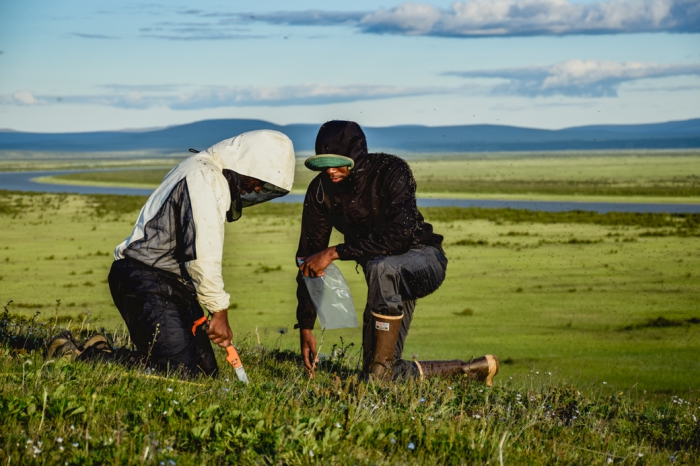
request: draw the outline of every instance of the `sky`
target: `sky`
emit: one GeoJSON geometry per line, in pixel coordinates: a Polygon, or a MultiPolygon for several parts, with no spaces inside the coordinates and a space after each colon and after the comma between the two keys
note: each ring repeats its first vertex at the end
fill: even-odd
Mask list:
{"type": "Polygon", "coordinates": [[[39,132],[71,132],[155,128],[209,119],[234,118],[260,119],[279,124],[320,123],[332,119],[350,119],[366,126],[500,124],[551,129],[594,124],[633,124],[700,118],[700,0],[487,0],[403,2],[287,0],[167,2],[104,2],[92,0],[0,0],[0,129],[39,132]]]}

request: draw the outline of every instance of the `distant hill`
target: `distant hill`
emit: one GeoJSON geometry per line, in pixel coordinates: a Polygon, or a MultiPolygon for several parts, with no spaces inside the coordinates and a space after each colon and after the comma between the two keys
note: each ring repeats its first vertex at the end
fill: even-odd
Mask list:
{"type": "MultiPolygon", "coordinates": [[[[559,130],[548,130],[495,125],[471,125],[432,127],[413,125],[382,127],[364,127],[370,151],[392,151],[400,153],[415,153],[505,151],[525,151],[700,148],[700,119],[682,121],[636,125],[601,125],[576,127],[559,130]]],[[[219,141],[250,130],[271,129],[283,132],[291,138],[298,152],[313,151],[318,124],[303,124],[279,125],[260,120],[227,119],[201,121],[188,124],[152,130],[110,131],[79,133],[32,133],[8,131],[0,131],[0,150],[70,151],[75,152],[152,150],[166,152],[185,151],[190,148],[204,149],[219,141]]]]}

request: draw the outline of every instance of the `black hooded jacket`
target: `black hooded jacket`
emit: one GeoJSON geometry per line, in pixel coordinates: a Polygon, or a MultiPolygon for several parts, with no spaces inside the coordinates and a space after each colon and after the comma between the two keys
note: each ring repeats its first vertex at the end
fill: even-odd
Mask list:
{"type": "MultiPolygon", "coordinates": [[[[337,154],[352,158],[355,163],[347,179],[335,185],[325,171],[316,176],[308,187],[304,203],[300,240],[297,257],[304,258],[328,248],[332,227],[344,234],[344,243],[337,245],[336,252],[341,260],[354,260],[363,265],[371,258],[383,255],[399,255],[418,245],[441,247],[443,237],[434,233],[431,225],[425,222],[416,205],[416,183],[409,165],[402,159],[393,155],[381,153],[368,153],[365,135],[357,123],[344,121],[332,121],[324,124],[319,131],[315,148],[317,154],[337,154]]],[[[301,275],[299,273],[297,292],[298,303],[297,312],[298,326],[303,329],[313,329],[316,313],[301,275]]]]}

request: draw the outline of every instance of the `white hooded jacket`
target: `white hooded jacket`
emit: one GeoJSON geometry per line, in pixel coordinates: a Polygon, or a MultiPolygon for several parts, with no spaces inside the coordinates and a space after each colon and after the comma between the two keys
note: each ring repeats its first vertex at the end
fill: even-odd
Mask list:
{"type": "Polygon", "coordinates": [[[231,295],[225,292],[222,274],[222,259],[224,240],[224,225],[228,215],[230,220],[238,218],[236,214],[231,215],[231,211],[286,195],[292,188],[295,162],[292,142],[288,137],[278,131],[260,130],[245,133],[217,144],[202,152],[187,158],[170,171],[142,208],[131,235],[114,250],[115,260],[130,258],[155,268],[178,275],[182,280],[193,284],[199,301],[211,312],[228,309],[231,295]],[[239,195],[226,178],[231,176],[229,171],[255,178],[265,182],[262,192],[242,195],[238,204],[231,194],[239,195]]]}

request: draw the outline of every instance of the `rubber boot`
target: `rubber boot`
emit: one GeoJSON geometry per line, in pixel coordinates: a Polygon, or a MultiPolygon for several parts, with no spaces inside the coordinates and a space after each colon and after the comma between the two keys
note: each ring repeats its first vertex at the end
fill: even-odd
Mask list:
{"type": "Polygon", "coordinates": [[[457,359],[452,360],[440,360],[418,361],[413,361],[418,365],[421,376],[428,377],[437,375],[440,376],[451,376],[457,374],[462,373],[462,367],[465,363],[464,361],[457,359]]]}
{"type": "Polygon", "coordinates": [[[449,376],[457,374],[464,374],[469,380],[482,381],[488,386],[492,386],[493,377],[499,372],[499,364],[498,359],[494,356],[489,354],[478,358],[472,359],[466,362],[461,360],[423,361],[415,361],[416,364],[422,377],[439,376],[449,376]]]}
{"type": "Polygon", "coordinates": [[[399,316],[385,316],[372,312],[374,329],[374,338],[373,361],[370,365],[369,372],[372,379],[384,382],[389,382],[392,378],[392,368],[395,349],[398,339],[403,318],[403,314],[399,316]]]}

